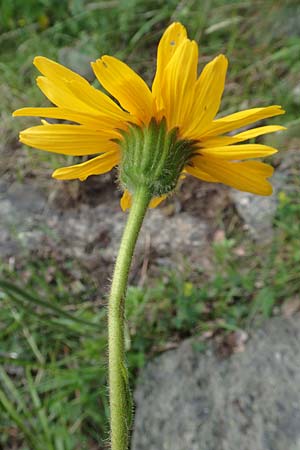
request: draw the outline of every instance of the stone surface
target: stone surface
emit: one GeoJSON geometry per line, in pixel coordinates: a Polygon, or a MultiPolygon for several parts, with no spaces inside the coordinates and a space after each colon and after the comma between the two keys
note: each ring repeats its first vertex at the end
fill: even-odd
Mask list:
{"type": "Polygon", "coordinates": [[[238,213],[245,223],[246,226],[256,241],[263,244],[268,244],[273,238],[274,231],[272,226],[277,206],[277,196],[279,192],[284,192],[288,194],[296,188],[294,177],[300,174],[300,150],[289,150],[281,155],[282,160],[271,181],[274,189],[273,195],[266,197],[256,196],[249,193],[238,191],[233,189],[229,192],[234,203],[238,213]]]}
{"type": "Polygon", "coordinates": [[[96,58],[86,53],[85,49],[68,47],[62,47],[58,53],[58,59],[61,64],[69,68],[82,76],[91,82],[96,78],[92,70],[91,65],[91,61],[94,61],[96,58]]]}
{"type": "MultiPolygon", "coordinates": [[[[110,270],[118,250],[119,243],[127,215],[122,212],[117,198],[102,202],[97,206],[77,202],[76,207],[59,209],[57,206],[49,204],[48,199],[33,183],[25,185],[16,183],[9,186],[0,185],[0,256],[7,258],[23,251],[35,254],[48,246],[59,252],[63,257],[76,259],[89,267],[96,266],[110,270]]],[[[137,246],[136,257],[142,259],[145,251],[149,252],[152,248],[156,251],[152,259],[159,258],[160,264],[175,265],[180,255],[190,258],[194,253],[196,260],[202,257],[204,248],[207,244],[207,235],[208,231],[206,223],[184,212],[167,217],[162,209],[155,209],[148,212],[137,246]]]]}
{"type": "MultiPolygon", "coordinates": [[[[1,212],[0,219],[0,256],[5,257],[14,255],[18,251],[24,246],[28,246],[27,238],[31,235],[33,230],[35,230],[35,237],[40,236],[40,228],[38,224],[42,225],[44,212],[46,205],[45,199],[39,190],[29,185],[13,184],[9,186],[2,182],[0,183],[0,208],[1,212]]],[[[35,241],[38,245],[39,238],[35,241]]]]}
{"type": "Polygon", "coordinates": [[[235,190],[232,190],[231,195],[232,199],[233,199],[238,213],[245,223],[246,227],[254,238],[261,243],[270,243],[273,237],[273,231],[272,224],[277,206],[276,193],[269,197],[261,197],[252,195],[252,194],[235,190]]]}
{"type": "Polygon", "coordinates": [[[243,352],[234,354],[226,359],[221,359],[211,350],[204,353],[199,352],[193,340],[186,341],[177,350],[168,352],[157,358],[147,366],[140,377],[135,394],[136,404],[135,426],[133,435],[132,450],[300,450],[300,315],[290,319],[278,317],[268,321],[259,329],[253,332],[243,352]]]}

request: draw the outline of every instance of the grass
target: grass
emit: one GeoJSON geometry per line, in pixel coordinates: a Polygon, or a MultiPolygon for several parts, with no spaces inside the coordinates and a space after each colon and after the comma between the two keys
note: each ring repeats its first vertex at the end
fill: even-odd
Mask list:
{"type": "MultiPolygon", "coordinates": [[[[56,59],[62,58],[61,49],[75,50],[93,60],[103,53],[113,54],[127,61],[150,82],[154,72],[155,46],[164,27],[170,20],[181,20],[188,28],[189,34],[201,43],[201,65],[222,51],[231,59],[222,112],[230,113],[237,109],[273,103],[282,104],[288,112],[280,123],[294,121],[292,138],[299,137],[298,105],[293,92],[298,83],[300,38],[294,31],[294,21],[300,17],[300,7],[293,1],[267,3],[259,1],[250,2],[217,0],[200,2],[195,0],[176,1],[142,0],[96,2],[80,0],[69,2],[51,0],[2,2],[0,7],[1,49],[0,75],[2,150],[5,155],[11,155],[11,149],[17,148],[16,135],[21,126],[32,123],[31,119],[11,120],[11,111],[19,107],[48,105],[34,83],[36,72],[31,63],[34,56],[40,54],[56,59]]],[[[2,368],[0,372],[0,447],[4,449],[62,450],[97,449],[106,447],[108,412],[106,385],[106,319],[105,298],[99,298],[98,284],[84,270],[79,281],[73,274],[73,261],[58,262],[47,257],[27,257],[15,266],[8,260],[0,263],[0,331],[2,368]]],[[[278,312],[283,302],[296,296],[300,289],[299,252],[300,212],[299,181],[295,178],[295,193],[279,195],[278,211],[274,222],[275,238],[268,248],[260,249],[239,229],[229,229],[224,221],[225,239],[213,244],[213,271],[209,274],[205,268],[192,268],[187,264],[184,272],[165,271],[147,288],[129,287],[127,302],[127,346],[132,386],[139,369],[147,360],[160,352],[177,345],[182,339],[196,335],[204,338],[252,328],[254,322],[278,312]]],[[[15,172],[16,153],[4,159],[3,173],[11,179],[33,173],[38,177],[39,171],[60,165],[64,158],[31,150],[22,161],[22,174],[15,172]]],[[[26,152],[18,148],[18,156],[26,152]]]]}
{"type": "MultiPolygon", "coordinates": [[[[62,279],[57,269],[57,279],[47,289],[43,281],[46,276],[43,267],[36,267],[29,280],[26,290],[9,281],[14,276],[3,266],[5,280],[0,283],[2,319],[1,335],[2,349],[0,356],[5,369],[0,374],[2,391],[0,398],[3,408],[1,424],[1,444],[6,448],[39,448],[55,449],[92,448],[91,443],[99,440],[104,435],[107,421],[106,372],[105,362],[106,346],[105,323],[105,309],[99,307],[99,302],[84,301],[78,294],[70,304],[69,278],[62,279]],[[32,283],[39,291],[38,295],[31,290],[32,283]],[[85,427],[89,428],[89,433],[85,437],[85,427]],[[43,278],[38,277],[42,271],[43,278]],[[24,437],[26,444],[22,443],[24,437]],[[16,428],[21,431],[21,436],[16,428]]],[[[92,289],[89,293],[91,299],[95,295],[92,289]]]]}

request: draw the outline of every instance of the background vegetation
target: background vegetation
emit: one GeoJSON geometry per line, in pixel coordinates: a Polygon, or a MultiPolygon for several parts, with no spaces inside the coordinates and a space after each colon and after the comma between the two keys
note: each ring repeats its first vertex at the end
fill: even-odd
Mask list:
{"type": "MultiPolygon", "coordinates": [[[[11,119],[11,111],[21,106],[48,105],[34,83],[36,72],[32,65],[34,55],[42,55],[78,66],[79,71],[102,54],[111,54],[125,60],[150,82],[154,74],[156,45],[165,26],[175,19],[185,24],[191,36],[201,43],[201,66],[221,51],[229,57],[230,67],[222,109],[223,113],[266,104],[282,104],[287,111],[281,122],[291,125],[281,146],[287,148],[299,138],[297,121],[300,102],[300,7],[297,1],[188,0],[184,1],[134,0],[121,1],[57,0],[15,0],[0,2],[0,47],[1,149],[5,162],[1,169],[6,179],[23,181],[33,170],[42,174],[42,168],[59,165],[61,157],[30,151],[19,161],[17,138],[20,123],[11,119]]],[[[3,258],[0,263],[0,331],[2,367],[0,373],[0,447],[4,449],[65,450],[104,448],[107,437],[106,346],[106,323],[105,298],[99,298],[97,281],[85,274],[82,282],[85,289],[72,289],[72,261],[56,262],[39,256],[13,264],[3,258]],[[55,276],[49,274],[49,267],[54,267],[55,276]]],[[[299,262],[300,206],[300,190],[299,173],[295,172],[293,193],[280,195],[276,217],[274,221],[275,237],[267,248],[257,247],[232,221],[219,218],[225,238],[213,244],[213,274],[208,275],[204,268],[185,267],[180,273],[167,269],[147,287],[130,287],[127,302],[129,366],[133,385],[139,368],[152,356],[175,345],[184,338],[196,335],[203,336],[198,351],[204,350],[205,338],[212,336],[216,338],[238,330],[248,330],[256,319],[278,313],[283,302],[294,298],[300,288],[299,262]]],[[[97,85],[88,71],[83,74],[97,85]]],[[[33,122],[23,119],[23,125],[33,122]]]]}

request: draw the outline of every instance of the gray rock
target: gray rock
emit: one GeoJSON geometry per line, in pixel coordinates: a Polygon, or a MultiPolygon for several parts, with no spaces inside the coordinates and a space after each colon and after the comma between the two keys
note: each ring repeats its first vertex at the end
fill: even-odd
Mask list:
{"type": "Polygon", "coordinates": [[[298,84],[293,88],[292,93],[292,97],[293,101],[296,105],[300,105],[300,84],[298,84]]]}
{"type": "Polygon", "coordinates": [[[244,221],[247,229],[256,241],[262,244],[267,244],[272,241],[274,231],[272,226],[278,203],[277,198],[279,192],[292,193],[295,189],[295,176],[300,176],[300,150],[290,150],[286,152],[282,152],[282,160],[271,181],[273,185],[274,189],[273,195],[266,197],[262,197],[231,189],[230,195],[240,216],[244,221]]]}
{"type": "Polygon", "coordinates": [[[206,223],[184,212],[169,217],[165,216],[162,209],[154,209],[149,211],[146,217],[141,235],[141,241],[144,241],[147,235],[151,237],[151,242],[155,251],[161,255],[170,255],[179,252],[185,252],[187,257],[193,249],[200,254],[201,251],[206,242],[208,227],[206,223]]]}
{"type": "MultiPolygon", "coordinates": [[[[16,183],[10,186],[0,186],[0,256],[5,257],[14,256],[21,250],[31,253],[37,252],[41,255],[48,245],[59,252],[62,257],[75,259],[98,269],[102,266],[109,272],[115,259],[126,220],[127,215],[122,212],[117,199],[112,199],[104,202],[95,207],[78,202],[77,207],[58,209],[54,204],[50,205],[46,196],[33,184],[23,185],[16,183]]],[[[148,211],[136,249],[136,259],[142,260],[146,252],[153,248],[156,252],[152,259],[164,259],[164,265],[175,265],[179,257],[192,257],[196,260],[203,258],[204,248],[207,244],[208,227],[206,223],[184,212],[167,218],[161,208],[148,211]]]]}
{"type": "Polygon", "coordinates": [[[0,219],[0,256],[4,257],[16,254],[23,246],[27,247],[29,241],[33,239],[37,246],[40,242],[41,234],[37,228],[42,225],[45,217],[45,212],[46,204],[45,199],[41,192],[35,187],[28,185],[15,183],[9,186],[1,181],[0,190],[0,208],[1,212],[0,219]],[[38,236],[33,236],[34,233],[38,236]]]}
{"type": "Polygon", "coordinates": [[[60,63],[74,71],[79,74],[85,78],[89,81],[93,81],[95,77],[91,67],[91,61],[95,60],[95,57],[88,55],[85,51],[78,48],[66,47],[62,47],[64,48],[59,49],[58,55],[58,59],[60,63]]]}
{"type": "Polygon", "coordinates": [[[194,340],[185,341],[177,350],[168,352],[157,358],[146,367],[140,377],[135,394],[136,404],[136,413],[132,444],[132,450],[300,450],[300,315],[291,319],[277,318],[271,319],[260,329],[254,332],[247,344],[244,352],[234,354],[226,359],[221,359],[211,350],[205,354],[198,351],[194,340]]]}
{"type": "Polygon", "coordinates": [[[277,206],[277,199],[275,194],[269,197],[261,197],[248,193],[235,190],[232,190],[231,195],[236,207],[238,213],[245,223],[247,229],[254,238],[261,243],[268,243],[272,241],[273,233],[272,225],[277,206]]]}

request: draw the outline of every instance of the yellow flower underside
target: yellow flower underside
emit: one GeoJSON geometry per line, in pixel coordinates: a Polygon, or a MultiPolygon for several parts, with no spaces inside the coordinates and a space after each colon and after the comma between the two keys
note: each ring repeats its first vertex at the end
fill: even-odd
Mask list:
{"type": "MultiPolygon", "coordinates": [[[[243,191],[261,195],[271,195],[272,187],[267,179],[274,173],[272,167],[262,162],[249,160],[274,154],[277,150],[266,145],[243,142],[265,134],[283,130],[282,126],[273,125],[254,128],[228,136],[229,132],[284,113],[279,105],[249,109],[216,119],[224,88],[228,63],[225,55],[219,55],[205,66],[199,77],[197,73],[198,59],[198,47],[195,41],[189,40],[185,29],[180,23],[172,23],[164,33],[158,46],[157,57],[157,68],[151,90],[140,76],[119,59],[105,55],[91,65],[98,80],[108,93],[117,100],[120,106],[107,95],[91,86],[84,78],[61,65],[44,57],[36,57],[33,62],[42,75],[37,78],[37,85],[55,106],[42,108],[23,108],[14,112],[13,116],[33,116],[71,121],[72,124],[42,122],[43,124],[26,129],[20,133],[20,141],[29,146],[52,152],[76,156],[99,155],[83,163],[57,169],[52,177],[64,180],[75,179],[85,180],[88,176],[101,174],[109,171],[120,163],[120,150],[117,140],[121,138],[120,130],[126,131],[129,125],[147,126],[153,117],[158,121],[165,117],[169,131],[177,126],[179,139],[198,141],[196,153],[188,162],[183,171],[204,181],[222,183],[243,191]]],[[[126,189],[120,203],[123,211],[131,206],[131,195],[126,189]]],[[[155,208],[165,197],[152,199],[150,206],[155,208]]]]}

